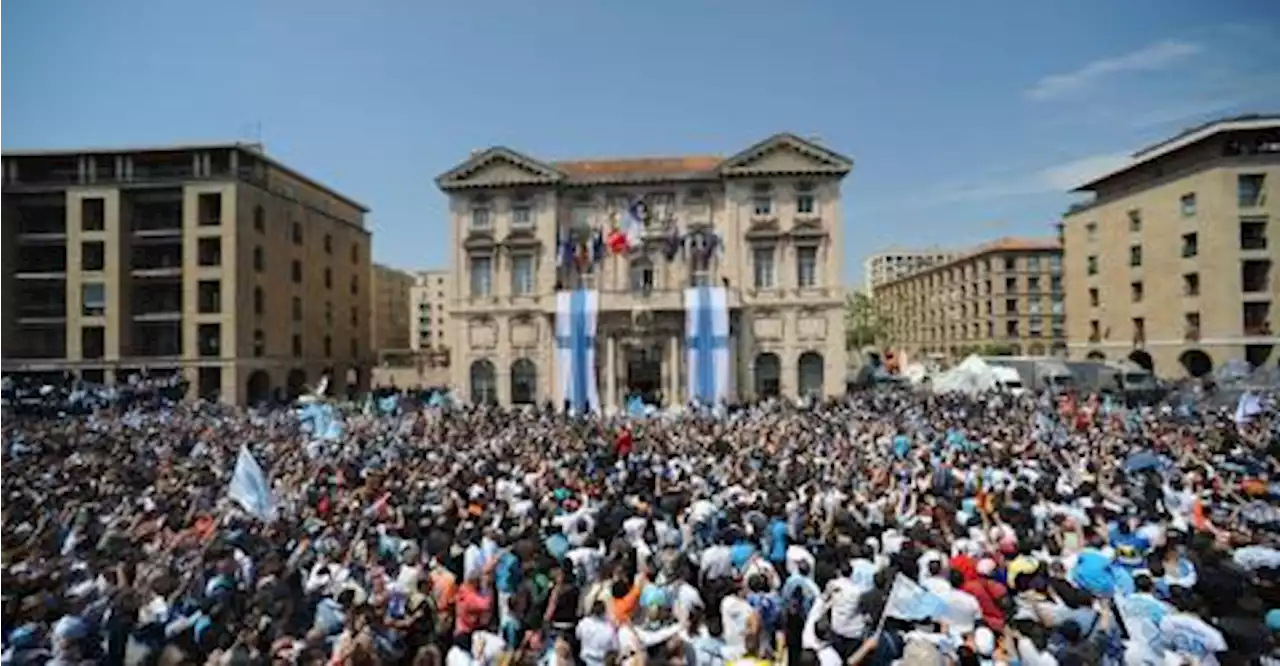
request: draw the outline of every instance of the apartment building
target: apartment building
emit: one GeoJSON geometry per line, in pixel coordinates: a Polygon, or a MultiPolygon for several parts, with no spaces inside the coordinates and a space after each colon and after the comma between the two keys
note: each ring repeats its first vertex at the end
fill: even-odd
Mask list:
{"type": "Polygon", "coordinates": [[[1243,360],[1255,367],[1276,362],[1276,301],[1280,287],[1275,270],[1278,244],[1270,241],[1280,230],[1280,197],[1268,197],[1268,186],[1280,182],[1280,116],[1246,116],[1210,122],[1135,153],[1129,164],[1083,185],[1076,191],[1093,194],[1090,201],[1075,205],[1061,223],[1066,255],[1070,352],[1076,358],[1130,359],[1162,376],[1204,376],[1230,360],[1243,360]]]}
{"type": "Polygon", "coordinates": [[[412,332],[411,316],[412,292],[416,279],[412,273],[375,263],[372,271],[373,289],[373,343],[375,354],[380,358],[389,353],[403,353],[411,350],[412,332]]]}
{"type": "Polygon", "coordinates": [[[892,349],[900,357],[908,359],[933,357],[957,360],[973,353],[1013,355],[1066,355],[1067,345],[1062,251],[1058,241],[1047,239],[1002,238],[878,287],[873,294],[885,322],[892,349]]]}
{"type": "Polygon", "coordinates": [[[451,345],[448,335],[450,328],[448,324],[448,304],[452,288],[449,270],[445,269],[418,271],[411,292],[411,346],[414,351],[436,357],[434,363],[448,366],[448,355],[451,345]]]}
{"type": "Polygon", "coordinates": [[[921,270],[949,261],[957,256],[954,252],[938,250],[909,250],[891,249],[871,255],[864,262],[864,275],[867,293],[873,293],[879,287],[921,270]]]}
{"type": "Polygon", "coordinates": [[[152,377],[182,373],[196,394],[242,404],[297,393],[326,374],[336,392],[367,383],[370,363],[370,233],[363,224],[367,208],[268,156],[259,145],[231,143],[146,148],[20,151],[3,153],[3,372],[64,377],[68,372],[94,382],[122,381],[144,371],[152,377]]]}
{"type": "Polygon", "coordinates": [[[670,405],[685,402],[685,288],[697,285],[727,286],[732,393],[739,395],[835,394],[844,391],[843,238],[840,185],[853,166],[849,159],[817,143],[789,134],[778,134],[727,158],[718,156],[546,161],[499,146],[478,152],[436,180],[449,199],[454,242],[448,307],[454,353],[452,379],[461,399],[505,404],[563,400],[556,377],[556,292],[563,288],[587,288],[599,293],[598,325],[595,340],[599,393],[605,409],[619,408],[628,394],[643,393],[670,405]],[[637,201],[647,212],[639,248],[598,258],[592,240],[611,230],[637,201]]]}

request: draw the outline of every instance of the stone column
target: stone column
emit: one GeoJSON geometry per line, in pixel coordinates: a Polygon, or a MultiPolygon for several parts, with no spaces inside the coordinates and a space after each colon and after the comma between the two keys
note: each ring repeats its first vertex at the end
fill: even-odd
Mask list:
{"type": "Polygon", "coordinates": [[[611,334],[606,339],[607,348],[605,369],[606,373],[606,392],[604,410],[607,414],[609,408],[618,408],[617,393],[617,381],[618,377],[617,358],[617,338],[611,334]]]}
{"type": "Polygon", "coordinates": [[[681,383],[680,362],[680,333],[673,333],[669,339],[668,364],[669,368],[666,395],[667,402],[670,407],[682,403],[680,388],[681,383]]]}

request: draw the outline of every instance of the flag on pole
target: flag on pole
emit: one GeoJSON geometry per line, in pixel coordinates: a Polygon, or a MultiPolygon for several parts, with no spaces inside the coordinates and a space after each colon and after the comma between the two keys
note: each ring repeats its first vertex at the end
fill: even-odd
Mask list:
{"type": "Polygon", "coordinates": [[[556,370],[561,393],[570,410],[577,413],[596,412],[600,410],[600,404],[595,365],[596,352],[595,344],[598,304],[598,293],[591,290],[576,290],[557,292],[556,343],[556,370]]]}
{"type": "Polygon", "coordinates": [[[945,600],[900,573],[895,578],[884,611],[884,616],[909,621],[920,621],[942,617],[946,608],[945,600]]]}
{"type": "Polygon", "coordinates": [[[731,356],[729,348],[729,319],[727,303],[727,290],[722,287],[699,286],[686,290],[685,299],[686,306],[687,364],[688,395],[696,402],[707,405],[713,405],[725,402],[729,398],[731,369],[731,356]]]}
{"type": "Polygon", "coordinates": [[[263,521],[273,521],[276,516],[276,503],[264,471],[245,445],[241,445],[233,475],[228,491],[228,497],[237,503],[247,512],[263,521]]]}

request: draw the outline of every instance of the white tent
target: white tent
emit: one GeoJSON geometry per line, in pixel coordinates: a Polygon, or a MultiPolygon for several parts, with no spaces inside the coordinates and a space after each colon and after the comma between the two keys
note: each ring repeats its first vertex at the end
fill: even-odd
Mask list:
{"type": "Polygon", "coordinates": [[[960,363],[944,372],[934,375],[931,381],[931,389],[937,393],[946,393],[957,392],[973,394],[991,390],[998,386],[998,374],[992,366],[976,355],[971,355],[960,363]]]}

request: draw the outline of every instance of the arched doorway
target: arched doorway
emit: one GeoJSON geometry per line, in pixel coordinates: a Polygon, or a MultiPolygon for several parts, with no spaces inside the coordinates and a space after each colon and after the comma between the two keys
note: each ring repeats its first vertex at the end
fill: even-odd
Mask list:
{"type": "Polygon", "coordinates": [[[526,358],[520,358],[513,363],[510,370],[510,378],[511,400],[512,404],[535,404],[537,397],[537,368],[534,362],[526,358]]]}
{"type": "Polygon", "coordinates": [[[824,359],[819,353],[810,351],[800,355],[798,362],[798,396],[822,395],[824,383],[824,359]]]}
{"type": "Polygon", "coordinates": [[[1039,343],[1031,343],[1028,348],[1028,354],[1032,356],[1041,356],[1045,355],[1045,348],[1043,344],[1039,343]]]}
{"type": "Polygon", "coordinates": [[[780,358],[775,353],[765,352],[757,355],[755,361],[755,382],[754,391],[757,397],[762,398],[777,397],[781,392],[781,369],[780,358]]]}
{"type": "Polygon", "coordinates": [[[1213,362],[1211,357],[1203,351],[1198,349],[1190,349],[1183,352],[1179,357],[1179,362],[1190,376],[1195,378],[1199,378],[1209,374],[1213,369],[1213,362]]]}
{"type": "Polygon", "coordinates": [[[1093,361],[1105,361],[1106,357],[1104,353],[1100,351],[1096,350],[1091,350],[1086,356],[1086,360],[1093,361]]]}
{"type": "Polygon", "coordinates": [[[480,359],[473,362],[470,367],[471,403],[476,404],[495,404],[497,399],[496,388],[496,371],[492,362],[486,359],[480,359]]]}
{"type": "Polygon", "coordinates": [[[286,383],[287,398],[290,400],[297,398],[306,388],[306,383],[307,379],[305,370],[295,368],[288,373],[286,383]]]}
{"type": "Polygon", "coordinates": [[[1062,342],[1056,342],[1051,345],[1050,355],[1057,357],[1066,357],[1068,352],[1068,348],[1066,344],[1062,342]]]}
{"type": "Polygon", "coordinates": [[[249,376],[247,380],[246,391],[246,400],[248,405],[255,406],[269,401],[271,392],[270,377],[268,373],[264,370],[254,370],[249,376]]]}
{"type": "Polygon", "coordinates": [[[1147,351],[1138,349],[1132,352],[1128,355],[1128,359],[1135,364],[1150,372],[1154,372],[1154,362],[1152,356],[1147,351]]]}

